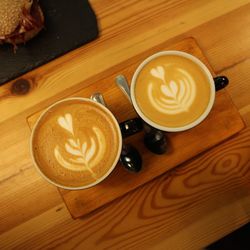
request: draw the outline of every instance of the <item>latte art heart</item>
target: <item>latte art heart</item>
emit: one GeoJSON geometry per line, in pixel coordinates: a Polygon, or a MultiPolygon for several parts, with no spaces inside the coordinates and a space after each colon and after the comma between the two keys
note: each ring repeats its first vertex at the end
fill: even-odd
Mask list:
{"type": "Polygon", "coordinates": [[[152,122],[159,126],[164,127],[163,129],[174,131],[177,128],[187,126],[199,118],[205,111],[210,100],[211,89],[209,80],[206,74],[200,66],[192,60],[187,57],[170,52],[166,52],[166,54],[162,53],[150,60],[146,60],[144,64],[140,65],[140,69],[132,81],[133,88],[131,92],[135,99],[136,104],[135,108],[140,111],[148,123],[152,122]]]}
{"type": "MultiPolygon", "coordinates": [[[[151,74],[162,82],[155,84],[152,82],[149,83],[147,89],[148,97],[152,105],[159,111],[166,114],[177,114],[183,112],[187,112],[192,104],[196,94],[196,89],[194,81],[191,75],[187,71],[180,68],[176,68],[178,78],[171,80],[168,83],[165,79],[165,75],[168,74],[162,66],[158,66],[150,70],[151,74]],[[156,88],[161,94],[156,96],[155,91],[156,88]]],[[[164,66],[168,69],[168,64],[164,66]]]]}

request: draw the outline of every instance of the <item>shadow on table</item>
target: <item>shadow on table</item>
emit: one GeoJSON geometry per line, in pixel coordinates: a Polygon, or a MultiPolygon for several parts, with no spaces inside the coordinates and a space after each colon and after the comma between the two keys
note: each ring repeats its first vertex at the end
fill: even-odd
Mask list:
{"type": "Polygon", "coordinates": [[[250,250],[250,223],[248,223],[248,224],[235,231],[221,239],[216,242],[205,248],[205,250],[250,250]]]}

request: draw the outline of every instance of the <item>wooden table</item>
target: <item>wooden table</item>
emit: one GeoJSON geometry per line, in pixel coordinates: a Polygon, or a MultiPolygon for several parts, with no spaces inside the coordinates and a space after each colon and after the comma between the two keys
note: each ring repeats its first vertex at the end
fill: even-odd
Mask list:
{"type": "Polygon", "coordinates": [[[48,248],[69,249],[185,249],[200,249],[250,221],[250,59],[250,0],[213,0],[209,1],[197,0],[156,0],[152,1],[140,0],[90,0],[99,20],[102,35],[97,40],[27,74],[25,77],[33,81],[28,94],[16,95],[11,90],[12,82],[0,87],[0,243],[0,249],[44,249],[48,248]],[[81,219],[72,220],[56,188],[43,180],[36,172],[31,162],[28,149],[30,133],[25,117],[47,106],[53,101],[58,100],[82,88],[83,81],[151,47],[168,40],[170,44],[190,36],[195,37],[217,74],[226,74],[232,82],[227,89],[246,124],[246,128],[238,135],[183,165],[178,167],[107,206],[96,211],[81,219]]]}

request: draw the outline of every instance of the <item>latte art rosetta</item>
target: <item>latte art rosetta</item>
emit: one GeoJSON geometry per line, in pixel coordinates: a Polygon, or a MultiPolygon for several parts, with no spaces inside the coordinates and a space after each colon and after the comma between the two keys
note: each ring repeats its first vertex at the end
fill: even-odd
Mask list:
{"type": "Polygon", "coordinates": [[[153,81],[149,82],[147,89],[147,94],[150,102],[153,107],[162,113],[169,114],[177,114],[183,112],[187,112],[192,104],[195,98],[196,94],[196,86],[194,81],[192,77],[189,72],[184,69],[176,67],[175,70],[175,78],[166,83],[165,74],[167,74],[168,64],[164,64],[164,66],[157,66],[151,69],[150,72],[152,76],[160,80],[160,83],[155,84],[153,81]]]}
{"type": "Polygon", "coordinates": [[[60,148],[57,144],[54,149],[54,155],[58,163],[63,167],[70,170],[75,171],[81,171],[85,170],[91,173],[92,177],[96,179],[95,173],[93,172],[92,167],[96,165],[102,158],[105,152],[105,137],[101,129],[95,126],[91,127],[91,134],[85,137],[88,140],[81,141],[81,139],[76,137],[74,131],[72,115],[68,113],[63,116],[60,116],[57,121],[61,127],[69,132],[70,136],[64,145],[64,148],[60,148]],[[60,152],[63,150],[72,156],[65,159],[60,152]]]}

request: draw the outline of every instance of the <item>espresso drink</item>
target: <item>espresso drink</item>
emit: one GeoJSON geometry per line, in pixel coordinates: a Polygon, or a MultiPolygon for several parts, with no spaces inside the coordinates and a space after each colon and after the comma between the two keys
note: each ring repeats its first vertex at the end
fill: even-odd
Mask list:
{"type": "Polygon", "coordinates": [[[32,145],[34,159],[37,165],[44,175],[57,184],[69,187],[74,187],[87,186],[97,182],[107,174],[112,168],[120,152],[119,146],[121,141],[119,129],[115,120],[108,112],[92,101],[80,99],[71,99],[57,103],[48,110],[41,118],[33,133],[32,145]]]}
{"type": "Polygon", "coordinates": [[[195,121],[203,114],[207,107],[210,100],[211,88],[208,77],[201,67],[194,62],[192,60],[179,55],[161,55],[148,62],[142,69],[136,79],[135,87],[134,91],[137,104],[142,113],[150,120],[162,126],[172,128],[176,128],[185,126],[195,121]]]}

